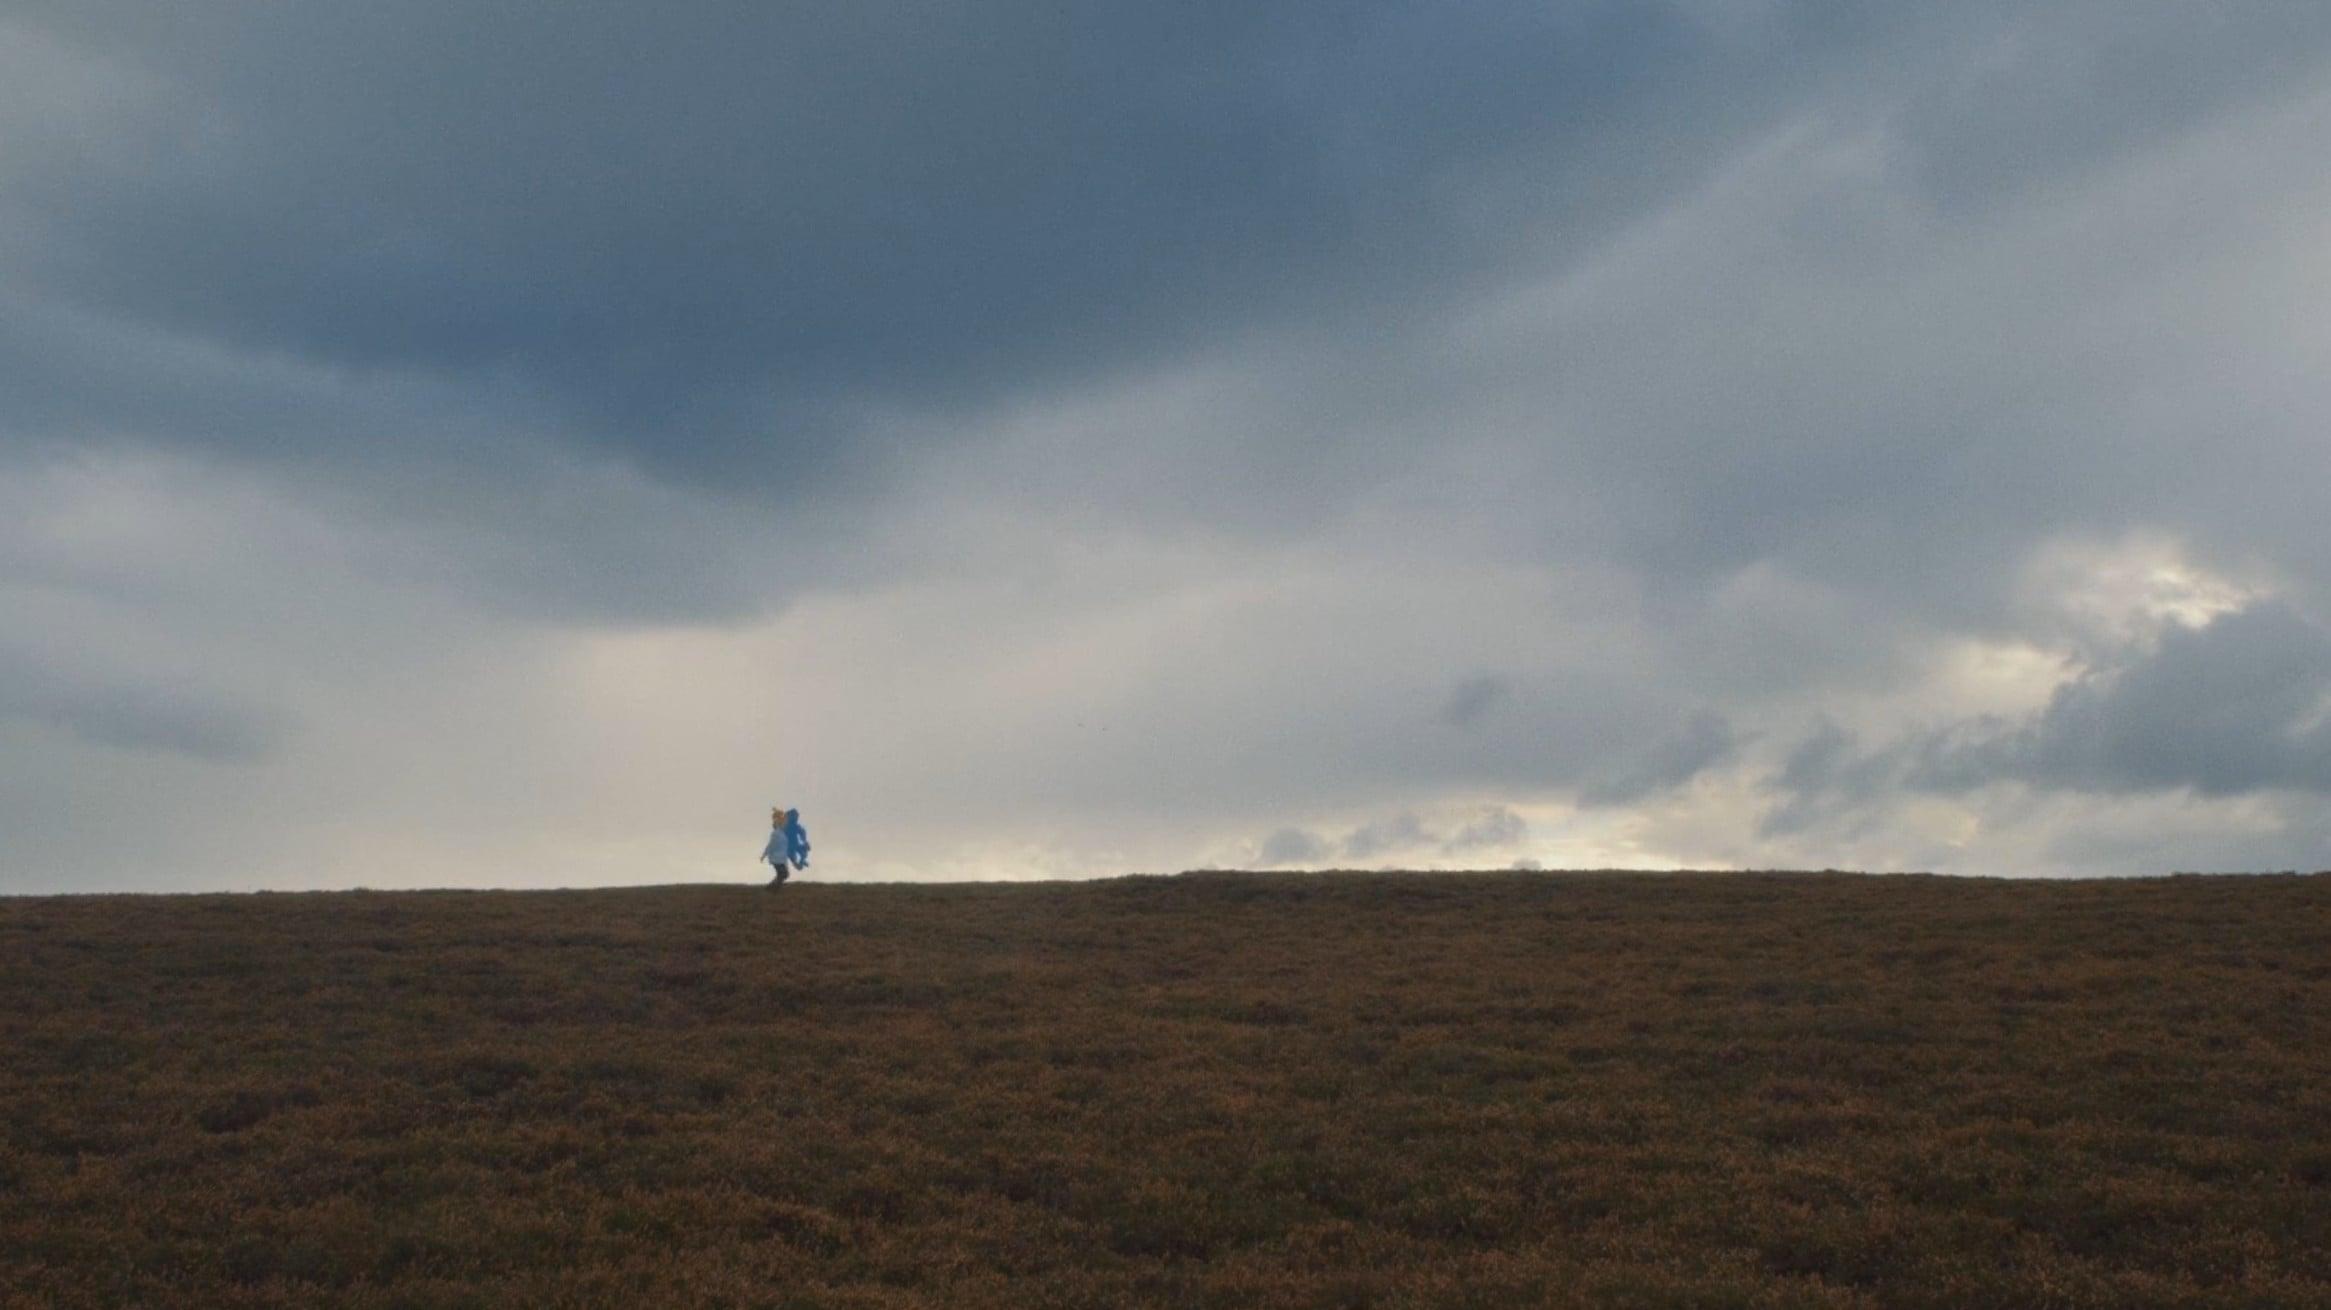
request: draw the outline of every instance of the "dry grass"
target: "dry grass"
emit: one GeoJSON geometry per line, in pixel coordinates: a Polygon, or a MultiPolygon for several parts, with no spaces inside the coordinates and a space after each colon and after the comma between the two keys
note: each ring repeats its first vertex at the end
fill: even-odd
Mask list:
{"type": "Polygon", "coordinates": [[[1074,885],[370,894],[0,900],[0,1305],[362,1306],[1944,1306],[2331,1305],[2331,877],[2056,884],[1805,875],[1206,875],[1074,885]]]}

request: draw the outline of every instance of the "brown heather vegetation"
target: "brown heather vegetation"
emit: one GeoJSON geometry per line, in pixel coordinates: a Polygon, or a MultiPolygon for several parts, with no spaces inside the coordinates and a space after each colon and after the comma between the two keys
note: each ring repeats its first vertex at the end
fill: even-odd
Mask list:
{"type": "Polygon", "coordinates": [[[2080,884],[1806,875],[1201,875],[1076,885],[691,887],[572,893],[411,893],[0,900],[0,1296],[4,1306],[777,1306],[2331,1306],[2331,877],[2192,878],[2080,884]]]}

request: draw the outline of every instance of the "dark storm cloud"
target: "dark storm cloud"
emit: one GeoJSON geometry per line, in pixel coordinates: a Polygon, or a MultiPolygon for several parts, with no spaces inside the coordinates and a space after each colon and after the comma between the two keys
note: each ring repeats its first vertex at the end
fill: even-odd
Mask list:
{"type": "MultiPolygon", "coordinates": [[[[1257,327],[1376,337],[1504,276],[1518,256],[1582,250],[1790,115],[1841,102],[1891,106],[1906,175],[1954,207],[2110,158],[2307,69],[2331,26],[2320,5],[2264,4],[2205,15],[2178,4],[1963,7],[1920,18],[1828,3],[1488,3],[1427,11],[1392,4],[1009,7],[890,2],[808,10],[708,0],[661,7],[170,5],[20,2],[12,20],[86,60],[100,132],[76,132],[47,104],[15,108],[6,205],[18,229],[0,352],[11,430],[68,425],[84,439],[123,428],[243,453],[376,444],[381,426],[439,431],[366,396],[250,395],[253,379],[108,374],[105,351],[27,348],[60,309],[86,316],[80,331],[166,332],[265,360],[328,366],[342,383],[419,375],[504,419],[516,408],[670,475],[808,487],[904,460],[897,410],[1015,396],[1257,327]]],[[[1787,504],[1948,466],[1912,442],[1803,480],[1789,463],[1705,470],[1787,504]]],[[[1684,551],[1732,558],[1770,546],[1756,519],[1710,514],[1684,551]]],[[[1850,215],[1807,215],[1809,239],[1850,246],[1850,215]]]]}
{"type": "MultiPolygon", "coordinates": [[[[1348,319],[1477,287],[1516,246],[1599,231],[1698,168],[1788,100],[1809,67],[1846,58],[1864,34],[1819,6],[1788,6],[1753,24],[1711,20],[1692,5],[1491,3],[1428,13],[1390,4],[1020,7],[879,3],[810,11],[747,4],[587,5],[543,11],[444,4],[301,8],[235,3],[178,8],[78,3],[17,6],[18,15],[120,82],[106,150],[75,139],[16,166],[8,204],[32,235],[13,282],[46,303],[269,356],[379,374],[451,375],[489,397],[522,396],[649,466],[686,475],[759,476],[779,456],[796,483],[890,458],[864,409],[1002,395],[1257,324],[1348,319]]],[[[279,424],[197,411],[175,434],[217,448],[264,451],[285,440],[279,424]]],[[[68,411],[103,394],[102,378],[67,360],[36,388],[68,411]]],[[[314,423],[302,440],[330,443],[345,423],[314,423]]]]}
{"type": "MultiPolygon", "coordinates": [[[[1187,515],[1184,482],[1205,469],[1202,516],[1271,522],[1362,491],[1468,396],[1512,387],[1407,339],[1464,298],[1594,249],[1786,124],[1870,116],[1892,135],[1886,185],[1957,216],[2156,142],[2319,64],[2331,11],[2276,3],[2205,15],[2184,4],[1969,6],[1895,13],[1812,2],[1763,4],[1216,5],[1045,10],[886,2],[813,12],[734,3],[570,7],[20,4],[11,11],[93,90],[17,104],[3,97],[7,288],[0,300],[0,441],[148,441],[407,481],[425,463],[522,483],[546,444],[575,443],[709,491],[776,488],[855,500],[940,447],[981,438],[980,412],[1265,331],[1349,352],[1260,380],[1262,434],[1226,450],[1172,430],[1137,429],[1146,479],[1187,515]]],[[[1631,508],[1617,541],[1655,589],[1774,556],[1891,591],[1904,566],[1932,575],[1928,598],[1962,606],[2078,488],[2063,471],[2093,453],[2084,437],[2047,439],[1939,395],[1930,379],[1852,404],[1794,365],[1815,343],[1699,305],[1653,299],[1644,317],[1523,345],[1563,399],[1532,480],[1580,482],[1631,508]],[[2014,527],[1942,544],[1884,505],[1909,485],[2014,527]],[[1673,330],[1677,313],[1729,337],[1706,352],[1673,330]],[[1621,380],[1664,375],[1678,399],[1644,403],[1621,380]]],[[[1898,254],[1866,196],[1785,214],[1786,248],[1758,255],[1781,274],[1881,274],[1898,254]]],[[[542,525],[552,558],[588,529],[542,525]]],[[[441,508],[431,491],[396,487],[398,507],[441,508]]],[[[501,527],[503,507],[484,497],[463,512],[501,527]]],[[[1726,302],[1789,301],[1744,284],[1726,302]]],[[[673,588],[636,589],[656,613],[673,588]]]]}

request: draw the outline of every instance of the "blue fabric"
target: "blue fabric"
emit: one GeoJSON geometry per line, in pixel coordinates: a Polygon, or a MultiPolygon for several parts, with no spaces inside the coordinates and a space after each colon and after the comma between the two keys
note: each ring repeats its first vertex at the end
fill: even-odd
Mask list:
{"type": "Polygon", "coordinates": [[[788,846],[786,829],[781,827],[773,827],[768,841],[760,858],[764,862],[776,864],[784,860],[788,846]]]}
{"type": "Polygon", "coordinates": [[[786,823],[781,832],[785,839],[787,857],[796,867],[805,868],[809,865],[810,843],[805,828],[800,821],[798,810],[788,810],[786,817],[786,823]]]}

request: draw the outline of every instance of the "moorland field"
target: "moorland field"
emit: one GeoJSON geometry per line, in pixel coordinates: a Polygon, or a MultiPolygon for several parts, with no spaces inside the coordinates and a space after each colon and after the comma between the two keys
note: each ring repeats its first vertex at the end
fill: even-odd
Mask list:
{"type": "Polygon", "coordinates": [[[2069,883],[1827,875],[1198,875],[1052,885],[676,887],[613,891],[0,899],[0,1306],[1514,1307],[1519,1306],[2331,1306],[2331,877],[2188,878],[2069,883]]]}

